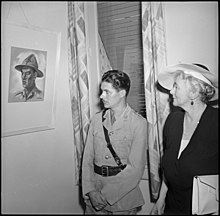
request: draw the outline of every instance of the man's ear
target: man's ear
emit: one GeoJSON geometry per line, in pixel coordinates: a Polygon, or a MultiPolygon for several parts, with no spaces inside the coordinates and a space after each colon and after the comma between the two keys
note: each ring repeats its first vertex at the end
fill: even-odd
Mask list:
{"type": "Polygon", "coordinates": [[[119,90],[121,91],[119,92],[121,97],[125,97],[126,95],[126,90],[125,89],[121,89],[123,90],[119,90]]]}
{"type": "Polygon", "coordinates": [[[190,93],[189,94],[191,99],[193,100],[197,98],[198,96],[199,98],[199,89],[196,88],[194,91],[190,91],[190,93]]]}

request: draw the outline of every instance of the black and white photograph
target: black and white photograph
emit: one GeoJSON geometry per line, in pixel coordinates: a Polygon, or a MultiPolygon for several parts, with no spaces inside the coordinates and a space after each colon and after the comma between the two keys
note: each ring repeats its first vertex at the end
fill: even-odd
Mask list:
{"type": "Polygon", "coordinates": [[[26,215],[213,215],[219,215],[219,115],[218,83],[219,73],[219,14],[218,1],[1,1],[1,175],[1,214],[26,215]]]}

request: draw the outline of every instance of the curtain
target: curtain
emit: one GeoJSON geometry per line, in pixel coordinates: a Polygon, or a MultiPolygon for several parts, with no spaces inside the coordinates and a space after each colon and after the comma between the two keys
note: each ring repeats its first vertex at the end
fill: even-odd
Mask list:
{"type": "Polygon", "coordinates": [[[144,69],[145,94],[146,112],[147,119],[148,125],[148,158],[149,172],[150,194],[151,201],[154,202],[157,200],[161,184],[160,172],[160,168],[161,158],[163,153],[162,138],[162,130],[164,122],[169,112],[168,95],[159,91],[158,90],[156,82],[157,80],[157,76],[160,72],[162,68],[166,65],[166,49],[165,42],[164,21],[162,3],[160,2],[142,2],[141,9],[142,7],[142,37],[143,47],[144,69]]]}
{"type": "Polygon", "coordinates": [[[103,43],[100,35],[99,34],[98,39],[99,52],[99,56],[100,72],[100,77],[102,77],[102,76],[106,71],[111,70],[112,70],[112,68],[108,57],[103,43]]]}
{"type": "Polygon", "coordinates": [[[68,2],[68,61],[69,81],[71,104],[72,118],[74,139],[75,173],[75,179],[77,184],[80,184],[80,174],[82,158],[83,152],[88,131],[89,123],[90,119],[89,98],[89,88],[88,79],[87,60],[86,43],[85,24],[85,19],[84,4],[86,3],[80,2],[68,2]]]}
{"type": "MultiPolygon", "coordinates": [[[[74,147],[75,169],[75,179],[77,184],[80,184],[81,167],[83,152],[87,136],[90,120],[89,97],[89,87],[88,76],[87,59],[86,44],[85,21],[85,17],[84,6],[85,2],[68,2],[68,60],[69,82],[71,102],[72,117],[74,140],[74,147]]],[[[100,76],[108,70],[112,69],[100,36],[99,35],[98,42],[99,50],[100,76]]]]}

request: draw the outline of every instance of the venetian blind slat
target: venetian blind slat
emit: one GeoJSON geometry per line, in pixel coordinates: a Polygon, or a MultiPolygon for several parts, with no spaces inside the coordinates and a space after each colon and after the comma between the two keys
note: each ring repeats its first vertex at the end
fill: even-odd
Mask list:
{"type": "Polygon", "coordinates": [[[121,70],[129,74],[132,84],[128,98],[128,103],[138,112],[145,117],[146,116],[144,86],[143,57],[141,27],[141,2],[97,2],[98,16],[98,20],[99,32],[101,37],[107,54],[110,62],[113,69],[121,70]]]}

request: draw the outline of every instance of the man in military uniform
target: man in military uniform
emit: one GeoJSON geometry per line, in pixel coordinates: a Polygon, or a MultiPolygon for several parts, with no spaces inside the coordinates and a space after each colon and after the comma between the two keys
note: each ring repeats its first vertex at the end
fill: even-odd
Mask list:
{"type": "Polygon", "coordinates": [[[38,69],[38,64],[36,58],[34,54],[31,54],[23,61],[21,65],[19,65],[15,66],[15,69],[21,72],[22,84],[24,89],[15,93],[16,100],[23,101],[30,101],[43,100],[43,91],[37,88],[35,81],[37,77],[43,77],[43,72],[38,69]]]}
{"type": "Polygon", "coordinates": [[[130,79],[126,73],[116,70],[109,70],[102,76],[101,85],[101,93],[100,97],[104,105],[105,109],[97,114],[92,118],[84,151],[82,166],[82,187],[83,195],[86,205],[85,214],[136,214],[139,206],[144,205],[144,199],[139,186],[139,183],[143,175],[146,162],[147,134],[147,120],[134,111],[127,103],[127,98],[130,88],[130,79]]]}

